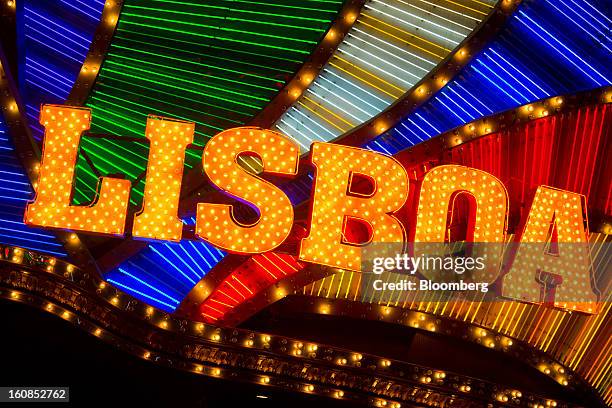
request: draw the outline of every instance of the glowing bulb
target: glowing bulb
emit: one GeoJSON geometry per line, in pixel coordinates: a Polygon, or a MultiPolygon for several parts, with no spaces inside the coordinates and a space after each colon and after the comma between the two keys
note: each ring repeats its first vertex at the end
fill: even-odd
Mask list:
{"type": "Polygon", "coordinates": [[[349,13],[346,15],[346,19],[349,23],[353,23],[357,18],[357,14],[355,13],[349,13]]]}

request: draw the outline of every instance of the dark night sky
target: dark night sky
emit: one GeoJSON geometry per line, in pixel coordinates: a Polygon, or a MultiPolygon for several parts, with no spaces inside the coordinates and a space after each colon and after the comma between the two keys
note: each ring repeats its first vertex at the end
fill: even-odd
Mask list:
{"type": "MultiPolygon", "coordinates": [[[[85,407],[96,406],[125,407],[131,405],[138,407],[199,407],[211,408],[258,407],[340,407],[347,406],[327,399],[322,400],[301,394],[272,393],[270,388],[238,383],[231,383],[158,366],[120,351],[56,317],[24,305],[0,301],[0,313],[2,320],[0,358],[2,369],[0,373],[0,386],[70,386],[71,403],[41,404],[36,406],[81,406],[85,407]],[[267,399],[256,398],[263,394],[267,399]]],[[[21,403],[14,406],[23,408],[29,404],[21,403]]]]}

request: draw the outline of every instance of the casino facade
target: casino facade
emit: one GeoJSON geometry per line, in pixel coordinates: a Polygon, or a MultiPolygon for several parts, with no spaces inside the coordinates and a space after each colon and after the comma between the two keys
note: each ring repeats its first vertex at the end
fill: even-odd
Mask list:
{"type": "MultiPolygon", "coordinates": [[[[4,0],[0,2],[0,290],[1,306],[20,304],[31,313],[48,315],[59,331],[77,328],[84,336],[112,347],[117,358],[136,359],[152,370],[164,366],[208,390],[231,388],[260,404],[396,407],[595,407],[612,405],[612,324],[610,316],[612,205],[612,14],[610,2],[593,0],[154,0],[4,0]],[[470,298],[433,292],[424,295],[364,293],[370,275],[334,265],[333,259],[318,264],[299,257],[300,243],[310,233],[319,168],[311,164],[311,145],[320,141],[392,156],[406,171],[408,196],[396,215],[406,228],[408,242],[435,237],[414,231],[419,222],[434,222],[436,195],[424,187],[426,175],[438,168],[466,168],[498,179],[507,193],[504,245],[520,239],[530,219],[545,208],[536,199],[544,186],[582,196],[591,275],[583,287],[598,287],[598,298],[592,309],[560,307],[549,300],[530,302],[480,295],[470,298]],[[124,237],[24,224],[24,215],[41,181],[41,151],[46,135],[43,105],[89,108],[92,122],[80,139],[71,194],[72,206],[95,205],[103,176],[130,181],[127,223],[143,210],[150,146],[146,136],[148,114],[195,123],[193,143],[186,149],[178,212],[183,230],[180,242],[136,239],[127,228],[124,237]],[[203,171],[202,157],[208,141],[222,131],[240,127],[271,129],[290,138],[299,149],[299,164],[293,178],[268,175],[260,157],[240,157],[240,167],[277,185],[292,203],[294,220],[287,239],[275,249],[261,253],[238,253],[198,238],[196,209],[199,202],[233,205],[232,217],[244,226],[258,221],[259,210],[220,191],[203,171]]],[[[454,242],[475,241],[472,200],[459,198],[442,209],[449,214],[440,239],[454,242]]],[[[350,243],[367,233],[358,223],[346,223],[341,233],[350,243]]],[[[544,288],[562,284],[550,274],[538,283],[544,288]]],[[[503,276],[490,283],[501,292],[503,276]]],[[[357,187],[368,190],[368,180],[357,180],[357,187]]],[[[549,233],[561,240],[561,228],[549,233]]]]}

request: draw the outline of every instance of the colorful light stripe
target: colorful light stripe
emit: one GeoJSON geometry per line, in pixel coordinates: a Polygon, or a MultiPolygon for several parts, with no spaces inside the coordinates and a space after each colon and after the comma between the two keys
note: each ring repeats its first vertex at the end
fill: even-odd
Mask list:
{"type": "Polygon", "coordinates": [[[68,96],[78,75],[86,56],[105,3],[103,0],[62,0],[58,1],[34,0],[24,0],[18,9],[21,13],[19,21],[23,53],[20,57],[20,88],[25,104],[27,118],[35,140],[41,140],[44,131],[39,123],[39,106],[44,103],[63,104],[68,96]]]}
{"type": "Polygon", "coordinates": [[[64,249],[52,233],[44,230],[27,227],[23,222],[23,216],[27,202],[33,198],[33,191],[28,178],[17,158],[15,148],[9,136],[6,124],[0,115],[0,243],[16,246],[60,257],[66,256],[64,249]]]}
{"type": "MultiPolygon", "coordinates": [[[[284,278],[291,276],[303,271],[306,265],[296,260],[294,256],[281,253],[271,252],[254,256],[249,260],[245,266],[231,272],[206,300],[200,306],[200,311],[205,321],[214,322],[223,318],[236,307],[253,298],[284,278]]],[[[275,298],[280,298],[286,295],[285,291],[280,287],[275,294],[275,298]]]]}
{"type": "MultiPolygon", "coordinates": [[[[185,241],[181,243],[152,243],[144,250],[105,275],[105,280],[141,300],[168,312],[173,312],[183,299],[202,278],[225,256],[223,252],[204,242],[185,241]]],[[[195,218],[186,219],[185,223],[191,225],[195,224],[195,218]]]]}
{"type": "MultiPolygon", "coordinates": [[[[196,145],[203,146],[211,136],[222,130],[245,124],[269,102],[300,67],[323,36],[342,4],[342,0],[287,0],[271,2],[217,0],[210,2],[195,1],[127,0],[123,6],[116,33],[99,75],[98,82],[86,104],[93,109],[92,132],[143,138],[147,114],[156,114],[196,122],[196,145]]],[[[101,173],[128,173],[130,179],[135,180],[144,170],[148,151],[145,144],[132,144],[127,152],[116,144],[96,139],[84,140],[83,148],[101,173]],[[107,151],[114,151],[118,157],[109,157],[107,151]]],[[[92,199],[98,176],[82,159],[78,165],[77,188],[84,193],[75,199],[81,203],[92,199]]],[[[133,187],[132,204],[139,204],[142,198],[143,182],[133,187]]],[[[190,168],[200,160],[199,152],[187,152],[186,166],[190,168]]]]}
{"type": "Polygon", "coordinates": [[[455,48],[486,16],[492,9],[496,1],[468,1],[463,4],[445,0],[428,1],[420,0],[374,0],[367,2],[357,20],[330,60],[302,96],[275,124],[276,129],[296,139],[305,153],[313,141],[329,141],[367,121],[388,107],[423,78],[455,48]]]}
{"type": "Polygon", "coordinates": [[[559,0],[552,8],[547,0],[526,0],[508,22],[507,27],[466,67],[428,102],[384,134],[367,143],[366,147],[373,150],[394,153],[428,139],[440,133],[462,125],[482,116],[502,111],[552,95],[572,93],[612,84],[612,55],[609,50],[612,45],[612,37],[609,33],[609,23],[598,9],[586,0],[559,0]]]}

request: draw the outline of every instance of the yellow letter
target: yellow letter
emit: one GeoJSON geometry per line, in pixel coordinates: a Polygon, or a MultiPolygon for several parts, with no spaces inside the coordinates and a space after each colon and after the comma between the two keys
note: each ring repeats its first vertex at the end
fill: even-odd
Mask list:
{"type": "Polygon", "coordinates": [[[296,175],[299,158],[299,147],[292,141],[280,133],[256,128],[243,127],[223,131],[212,138],[206,145],[203,156],[203,168],[213,184],[223,191],[254,206],[259,211],[259,220],[251,225],[242,225],[234,219],[232,205],[202,203],[198,204],[196,232],[199,237],[225,250],[242,253],[261,253],[270,251],[279,246],[288,236],[291,230],[293,221],[293,208],[289,199],[279,188],[244,169],[237,161],[240,154],[258,155],[263,163],[263,172],[284,175],[296,175]]]}
{"type": "Polygon", "coordinates": [[[509,298],[534,303],[549,301],[554,297],[554,305],[564,309],[577,310],[589,313],[595,312],[598,292],[592,279],[590,254],[588,246],[587,230],[585,213],[586,203],[585,197],[579,194],[540,185],[537,190],[520,241],[520,246],[510,270],[505,276],[503,284],[503,295],[509,298]],[[559,249],[550,251],[555,245],[559,249]],[[557,238],[555,243],[554,234],[555,229],[557,238]]]}
{"type": "Polygon", "coordinates": [[[311,218],[309,236],[301,241],[300,260],[356,271],[361,271],[361,248],[371,242],[382,242],[403,243],[405,239],[405,231],[398,219],[391,215],[403,206],[408,196],[408,179],[406,171],[401,164],[391,157],[363,149],[324,143],[312,143],[311,160],[317,169],[313,190],[311,218]],[[351,220],[357,220],[368,225],[370,235],[368,242],[352,242],[346,237],[347,225],[351,220]],[[355,176],[369,179],[373,191],[368,194],[356,191],[355,176]]]}
{"type": "Polygon", "coordinates": [[[473,204],[469,216],[468,225],[469,233],[473,233],[473,242],[494,243],[499,245],[490,246],[484,245],[473,249],[479,253],[471,253],[472,257],[481,256],[485,258],[485,269],[481,271],[474,270],[473,281],[491,283],[498,277],[501,266],[507,223],[507,215],[508,201],[507,192],[501,181],[487,172],[459,165],[444,165],[433,168],[425,176],[421,187],[417,217],[415,243],[443,243],[447,241],[447,224],[449,217],[449,210],[451,219],[455,204],[455,199],[461,194],[467,194],[473,198],[473,204]]]}
{"type": "Polygon", "coordinates": [[[160,239],[178,242],[181,240],[183,224],[177,215],[184,167],[185,149],[193,142],[194,128],[194,123],[149,116],[147,120],[146,136],[150,141],[150,150],[148,160],[144,195],[143,210],[135,217],[133,229],[133,236],[151,239],[160,239]]]}
{"type": "Polygon", "coordinates": [[[123,234],[130,190],[130,181],[103,177],[100,180],[97,199],[89,206],[71,206],[71,200],[75,169],[81,135],[90,126],[90,110],[56,105],[46,105],[42,107],[40,123],[45,126],[45,134],[39,178],[35,201],[26,207],[25,222],[30,225],[68,229],[119,235],[123,234]]]}

